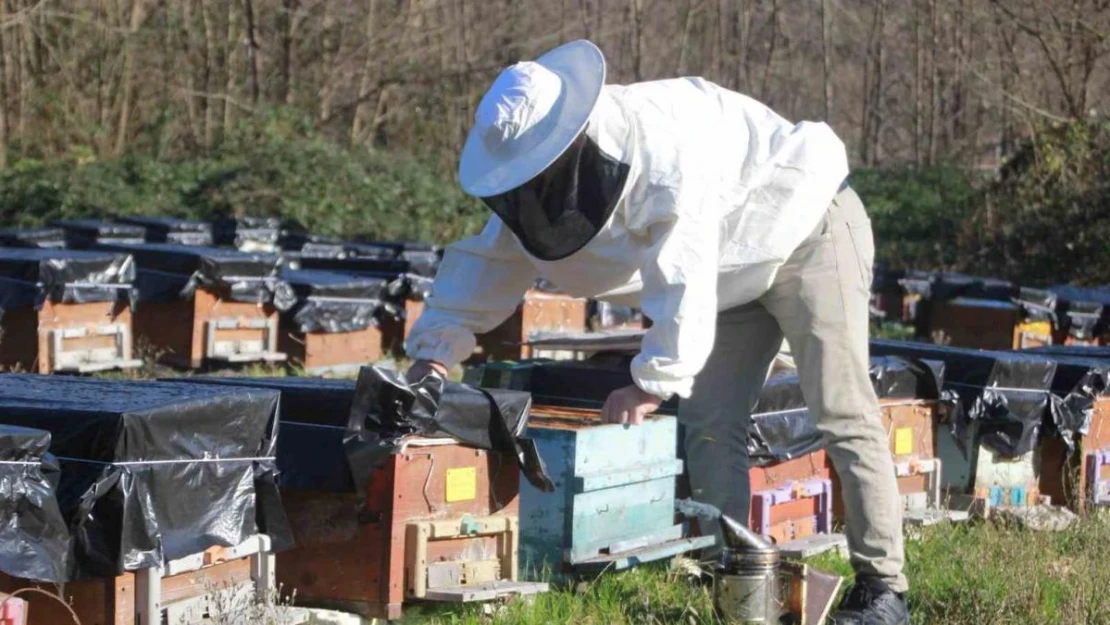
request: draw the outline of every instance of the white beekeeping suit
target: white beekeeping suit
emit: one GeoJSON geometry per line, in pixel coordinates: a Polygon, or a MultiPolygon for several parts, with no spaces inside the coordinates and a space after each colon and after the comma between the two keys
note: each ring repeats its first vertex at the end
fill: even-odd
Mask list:
{"type": "Polygon", "coordinates": [[[495,213],[481,233],[448,247],[425,309],[406,343],[410,357],[454,365],[468,357],[475,348],[474,334],[489,331],[509,316],[534,280],[542,275],[568,294],[640,307],[653,322],[631,371],[638,387],[660,397],[687,397],[714,344],[717,312],[755,300],[770,287],[780,266],[818,224],[849,172],[844,145],[825,123],[791,123],[757,101],[697,77],[604,87],[604,60],[591,43],[576,42],[503,72],[478,108],[475,129],[465,149],[460,175],[464,191],[483,198],[495,213]],[[520,195],[530,184],[531,196],[520,195]]]}

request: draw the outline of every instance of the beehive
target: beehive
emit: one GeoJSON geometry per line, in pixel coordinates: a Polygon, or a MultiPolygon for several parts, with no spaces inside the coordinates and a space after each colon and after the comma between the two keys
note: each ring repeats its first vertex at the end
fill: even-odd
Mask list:
{"type": "Polygon", "coordinates": [[[687,538],[684,526],[675,522],[674,502],[676,477],[683,472],[683,463],[675,456],[677,420],[668,416],[652,417],[636,428],[600,423],[597,411],[534,406],[528,431],[539,451],[557,488],[554,493],[543,493],[524,482],[521,487],[521,562],[526,575],[539,576],[548,571],[556,575],[607,568],[623,569],[640,563],[667,558],[712,544],[713,537],[687,538]]]}
{"type": "Polygon", "coordinates": [[[478,337],[479,360],[519,360],[532,358],[532,349],[524,343],[538,335],[544,334],[585,332],[587,322],[587,303],[585,299],[533,289],[526,293],[521,303],[509,318],[493,330],[478,337]]]}
{"type": "MultiPolygon", "coordinates": [[[[88,578],[66,583],[61,590],[61,594],[84,625],[141,625],[169,623],[205,623],[208,613],[217,613],[220,618],[235,618],[236,614],[251,609],[250,603],[271,601],[276,595],[274,560],[267,536],[259,536],[232,548],[215,548],[167,563],[164,568],[149,568],[112,577],[88,578]]],[[[54,600],[37,594],[27,594],[26,599],[30,607],[28,625],[56,625],[73,622],[70,613],[54,600]]],[[[13,578],[0,573],[0,589],[10,593],[27,588],[40,588],[52,593],[60,592],[57,586],[13,578]]]]}
{"type": "Polygon", "coordinates": [[[52,249],[0,249],[0,293],[5,309],[0,319],[0,366],[46,374],[57,372],[81,373],[138,367],[142,363],[133,357],[133,328],[129,294],[134,277],[134,268],[130,257],[122,254],[52,249]]]}

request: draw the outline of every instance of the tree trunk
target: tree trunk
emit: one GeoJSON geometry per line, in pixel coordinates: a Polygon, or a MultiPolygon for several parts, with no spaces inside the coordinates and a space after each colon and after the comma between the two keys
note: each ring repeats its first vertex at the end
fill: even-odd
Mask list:
{"type": "Polygon", "coordinates": [[[184,26],[181,33],[183,52],[183,61],[185,77],[185,84],[187,92],[185,100],[190,132],[195,145],[201,143],[203,131],[201,124],[200,113],[198,109],[198,99],[196,93],[196,83],[192,39],[193,41],[194,18],[192,12],[193,0],[182,0],[182,18],[184,26]]]}
{"type": "Polygon", "coordinates": [[[919,166],[923,163],[922,142],[922,136],[924,125],[924,76],[925,72],[923,48],[923,27],[921,17],[921,5],[920,0],[913,0],[914,58],[915,70],[912,94],[914,115],[913,123],[912,154],[914,164],[919,166]]]}
{"type": "Polygon", "coordinates": [[[32,45],[33,35],[30,20],[25,18],[16,40],[19,60],[19,79],[18,83],[19,99],[19,115],[17,133],[18,141],[26,141],[28,121],[31,115],[30,92],[33,82],[34,72],[31,66],[32,45]]]}
{"type": "Polygon", "coordinates": [[[377,48],[375,40],[377,33],[376,25],[377,9],[377,0],[369,0],[367,18],[364,32],[366,43],[366,54],[358,93],[359,103],[356,108],[351,129],[351,142],[359,142],[363,140],[363,128],[367,118],[372,112],[369,102],[369,98],[373,81],[375,62],[377,58],[375,52],[377,48]]]}
{"type": "MultiPolygon", "coordinates": [[[[251,99],[253,104],[257,104],[259,99],[258,52],[258,46],[256,38],[256,32],[254,18],[253,0],[243,0],[244,4],[244,12],[246,24],[246,28],[248,67],[251,99]]],[[[371,7],[373,4],[373,0],[371,0],[371,7]]]]}
{"type": "Polygon", "coordinates": [[[225,133],[229,131],[234,123],[234,108],[232,100],[235,96],[237,81],[235,69],[236,65],[235,61],[240,35],[235,7],[237,3],[230,0],[227,4],[226,51],[224,55],[224,63],[225,81],[223,109],[223,128],[225,133]]]}
{"type": "Polygon", "coordinates": [[[771,74],[778,37],[778,30],[779,0],[772,0],[772,4],[770,20],[770,38],[768,52],[759,95],[760,99],[768,100],[768,89],[769,79],[771,74]]]}
{"type": "MultiPolygon", "coordinates": [[[[6,29],[0,27],[0,170],[5,170],[7,166],[8,138],[7,134],[8,122],[8,74],[7,51],[8,43],[5,36],[6,29]]],[[[0,23],[5,22],[7,15],[7,0],[0,0],[0,23]]]]}
{"type": "Polygon", "coordinates": [[[297,8],[297,0],[282,0],[282,8],[278,14],[278,28],[280,33],[281,41],[278,63],[279,69],[278,91],[276,95],[277,101],[281,103],[292,103],[292,67],[294,51],[294,24],[293,16],[297,8]]]}
{"type": "Polygon", "coordinates": [[[629,4],[631,21],[631,46],[632,68],[633,77],[635,82],[643,81],[641,52],[642,30],[642,0],[629,0],[629,4]]]}
{"type": "Polygon", "coordinates": [[[205,40],[204,53],[204,67],[202,85],[202,101],[204,109],[204,148],[212,148],[215,140],[216,106],[212,99],[213,87],[216,83],[216,69],[217,61],[215,47],[215,34],[209,8],[209,0],[200,0],[200,6],[205,40]]]}
{"type": "Polygon", "coordinates": [[[725,65],[727,58],[727,30],[728,26],[731,22],[728,18],[728,4],[727,0],[719,0],[717,6],[717,26],[714,65],[714,80],[720,81],[722,85],[727,85],[725,65]]]}
{"type": "Polygon", "coordinates": [[[687,0],[682,34],[679,52],[677,61],[676,74],[680,76],[685,75],[687,70],[686,68],[687,50],[688,50],[696,5],[696,0],[687,0]]]}
{"type": "Polygon", "coordinates": [[[940,47],[940,38],[939,34],[940,22],[940,15],[937,4],[939,0],[930,0],[932,42],[931,59],[930,102],[929,132],[928,141],[928,165],[935,165],[937,161],[937,147],[938,127],[940,112],[940,78],[938,52],[940,47]]]}
{"type": "Polygon", "coordinates": [[[831,122],[832,102],[831,63],[831,13],[829,9],[829,0],[821,0],[820,15],[822,23],[822,40],[823,76],[824,118],[826,122],[831,122]]]}
{"type": "Polygon", "coordinates": [[[144,0],[132,0],[129,29],[125,36],[124,47],[124,65],[122,82],[120,111],[114,152],[117,156],[122,155],[126,147],[129,128],[134,87],[134,79],[133,81],[135,50],[134,41],[145,17],[144,10],[144,0]]]}

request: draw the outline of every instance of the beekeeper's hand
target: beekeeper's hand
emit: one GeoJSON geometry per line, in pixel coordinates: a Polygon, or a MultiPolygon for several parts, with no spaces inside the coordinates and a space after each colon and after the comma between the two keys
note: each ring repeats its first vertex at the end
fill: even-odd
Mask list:
{"type": "Polygon", "coordinates": [[[428,375],[435,374],[444,379],[448,378],[448,370],[444,365],[438,362],[427,360],[416,360],[408,370],[405,377],[407,382],[411,384],[417,383],[428,375]]]}
{"type": "Polygon", "coordinates": [[[640,425],[646,416],[658,410],[663,400],[656,396],[646,392],[635,385],[631,385],[612,392],[608,397],[602,409],[601,417],[603,422],[630,425],[640,425]]]}

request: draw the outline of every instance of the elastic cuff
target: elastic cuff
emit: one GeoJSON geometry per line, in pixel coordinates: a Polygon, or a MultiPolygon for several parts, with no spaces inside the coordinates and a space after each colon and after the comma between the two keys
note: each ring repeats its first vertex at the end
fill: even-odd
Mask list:
{"type": "Polygon", "coordinates": [[[643,373],[635,371],[634,367],[632,378],[635,384],[642,390],[647,393],[657,396],[665,401],[676,395],[682,398],[689,398],[692,392],[693,381],[680,380],[667,380],[649,379],[644,377],[643,373]]]}

